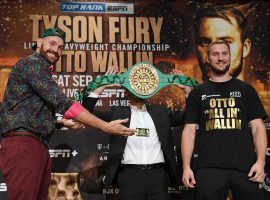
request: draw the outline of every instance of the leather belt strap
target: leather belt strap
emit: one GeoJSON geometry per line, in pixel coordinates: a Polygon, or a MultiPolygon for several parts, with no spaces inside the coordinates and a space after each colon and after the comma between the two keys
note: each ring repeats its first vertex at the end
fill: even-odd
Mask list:
{"type": "Polygon", "coordinates": [[[140,165],[136,164],[123,164],[122,163],[121,168],[129,168],[134,169],[147,170],[156,169],[164,167],[164,163],[156,163],[154,164],[138,164],[140,165]]]}
{"type": "Polygon", "coordinates": [[[31,137],[39,141],[47,146],[47,142],[45,138],[43,137],[45,136],[35,134],[35,133],[28,131],[11,131],[7,133],[2,135],[2,138],[8,137],[19,136],[27,137],[31,137]]]}

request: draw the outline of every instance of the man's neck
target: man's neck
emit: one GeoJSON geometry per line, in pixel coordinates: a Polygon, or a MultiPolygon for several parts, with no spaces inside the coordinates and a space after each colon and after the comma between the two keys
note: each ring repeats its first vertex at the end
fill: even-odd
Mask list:
{"type": "Polygon", "coordinates": [[[215,82],[225,82],[231,79],[232,78],[230,74],[229,73],[229,72],[226,73],[221,75],[212,73],[210,79],[208,80],[215,82]]]}
{"type": "Polygon", "coordinates": [[[139,109],[142,109],[143,105],[145,105],[145,103],[143,102],[138,102],[130,99],[130,105],[135,106],[139,109]]]}
{"type": "Polygon", "coordinates": [[[241,73],[236,77],[239,79],[243,81],[244,79],[244,73],[242,69],[241,73]]]}

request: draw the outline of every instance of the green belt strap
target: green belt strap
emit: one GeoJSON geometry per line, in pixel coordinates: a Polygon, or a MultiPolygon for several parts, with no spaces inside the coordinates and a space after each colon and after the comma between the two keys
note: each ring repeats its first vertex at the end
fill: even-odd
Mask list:
{"type": "Polygon", "coordinates": [[[84,95],[88,95],[97,88],[104,85],[111,84],[119,84],[129,90],[133,94],[140,98],[145,99],[152,97],[155,94],[161,89],[166,86],[174,84],[179,84],[194,87],[198,85],[197,81],[191,78],[181,75],[177,75],[165,74],[159,71],[157,68],[150,64],[146,63],[137,63],[130,68],[126,72],[119,75],[111,75],[101,76],[95,79],[95,81],[90,82],[89,85],[80,92],[75,94],[75,100],[82,101],[84,95]]]}

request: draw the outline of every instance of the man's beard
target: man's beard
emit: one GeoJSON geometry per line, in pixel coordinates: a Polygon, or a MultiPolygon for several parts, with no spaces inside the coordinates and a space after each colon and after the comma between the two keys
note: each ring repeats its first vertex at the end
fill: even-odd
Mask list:
{"type": "Polygon", "coordinates": [[[42,43],[40,50],[40,55],[47,61],[51,64],[55,64],[59,59],[59,54],[56,52],[49,50],[45,51],[44,48],[44,47],[42,43]],[[52,54],[56,57],[54,58],[50,57],[48,54],[48,53],[52,54]]]}
{"type": "Polygon", "coordinates": [[[220,69],[215,67],[209,63],[207,63],[208,65],[215,74],[221,75],[226,73],[226,71],[227,73],[230,67],[230,63],[228,63],[225,67],[225,68],[220,69]]]}
{"type": "MultiPolygon", "coordinates": [[[[204,81],[209,79],[211,75],[210,76],[212,68],[208,62],[205,62],[203,65],[200,59],[199,61],[199,65],[202,73],[202,80],[204,81]]],[[[243,60],[244,60],[242,56],[239,63],[237,66],[238,67],[233,67],[233,69],[230,65],[229,69],[230,67],[230,75],[233,77],[238,77],[241,72],[242,72],[243,68],[243,60]]]]}

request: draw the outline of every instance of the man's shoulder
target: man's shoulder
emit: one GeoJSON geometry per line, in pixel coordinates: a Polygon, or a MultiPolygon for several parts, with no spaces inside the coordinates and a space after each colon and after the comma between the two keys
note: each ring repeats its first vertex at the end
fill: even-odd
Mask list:
{"type": "Polygon", "coordinates": [[[28,65],[33,66],[42,66],[46,64],[35,54],[31,54],[23,58],[18,61],[15,67],[18,68],[22,67],[23,65],[24,67],[28,65]]]}
{"type": "Polygon", "coordinates": [[[45,61],[39,54],[35,53],[34,53],[30,55],[25,58],[25,61],[30,63],[42,65],[48,65],[46,61],[45,63],[45,61]]]}
{"type": "Polygon", "coordinates": [[[152,108],[164,109],[167,108],[163,105],[157,104],[153,103],[155,104],[150,103],[152,104],[148,103],[146,105],[147,109],[154,109],[152,108]]]}
{"type": "Polygon", "coordinates": [[[165,112],[163,113],[167,112],[166,113],[172,110],[170,109],[164,105],[156,104],[148,104],[146,105],[148,112],[150,110],[158,112],[165,112]]]}
{"type": "Polygon", "coordinates": [[[196,88],[200,89],[204,88],[209,87],[210,83],[211,84],[209,80],[205,80],[205,81],[198,85],[196,88]]]}
{"type": "Polygon", "coordinates": [[[234,78],[235,82],[241,84],[251,86],[249,83],[244,81],[237,78],[234,78]]]}
{"type": "Polygon", "coordinates": [[[202,83],[198,85],[192,89],[189,95],[192,94],[199,94],[203,91],[209,87],[209,83],[205,82],[202,83]]]}
{"type": "Polygon", "coordinates": [[[238,84],[239,87],[245,89],[254,89],[254,87],[250,84],[249,83],[236,78],[234,78],[235,84],[238,84]]]}

